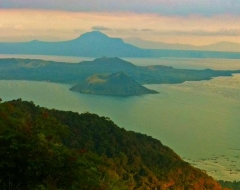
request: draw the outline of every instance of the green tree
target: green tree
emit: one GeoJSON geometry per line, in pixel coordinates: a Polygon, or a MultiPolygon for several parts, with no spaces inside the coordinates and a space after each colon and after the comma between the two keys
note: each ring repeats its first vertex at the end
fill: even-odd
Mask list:
{"type": "Polygon", "coordinates": [[[80,167],[80,157],[76,150],[67,148],[60,139],[67,138],[68,133],[68,128],[60,123],[54,118],[49,116],[45,110],[39,110],[33,114],[29,113],[34,113],[34,109],[32,109],[31,104],[27,104],[28,107],[32,112],[23,111],[21,107],[16,107],[14,103],[12,104],[6,104],[0,108],[0,156],[0,185],[2,189],[16,189],[23,190],[34,189],[38,187],[50,189],[73,189],[77,187],[79,178],[81,172],[80,167]]]}

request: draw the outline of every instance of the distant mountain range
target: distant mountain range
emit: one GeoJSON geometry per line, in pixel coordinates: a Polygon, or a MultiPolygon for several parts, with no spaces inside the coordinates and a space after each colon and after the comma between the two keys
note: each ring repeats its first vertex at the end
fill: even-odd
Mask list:
{"type": "Polygon", "coordinates": [[[122,39],[118,38],[110,38],[104,34],[100,32],[95,31],[86,33],[75,39],[69,41],[55,42],[44,42],[36,40],[30,42],[12,43],[0,43],[0,54],[24,54],[47,55],[55,55],[74,56],[93,57],[112,56],[116,56],[137,57],[141,56],[141,49],[129,44],[126,44],[122,39]]]}
{"type": "Polygon", "coordinates": [[[111,38],[104,34],[98,31],[94,31],[86,33],[75,39],[69,41],[55,42],[45,42],[36,40],[28,42],[12,43],[0,43],[0,54],[23,54],[46,55],[54,55],[71,56],[94,57],[100,57],[104,56],[111,57],[173,57],[206,58],[217,58],[236,59],[240,59],[240,53],[236,52],[225,52],[209,51],[187,50],[175,50],[171,48],[159,49],[147,49],[139,48],[130,44],[126,43],[120,38],[111,38]]]}
{"type": "Polygon", "coordinates": [[[102,75],[96,74],[91,76],[82,82],[72,87],[70,90],[89,94],[107,95],[116,96],[128,96],[137,95],[148,94],[152,94],[159,93],[155,91],[148,89],[129,77],[123,72],[117,72],[119,73],[107,74],[100,74],[102,75]]]}
{"type": "Polygon", "coordinates": [[[125,42],[136,46],[140,48],[153,49],[160,49],[179,50],[191,50],[210,51],[214,51],[233,52],[240,52],[240,45],[239,43],[229,42],[220,42],[212,44],[199,46],[192,45],[188,44],[170,43],[158,42],[143,40],[139,38],[128,38],[124,39],[125,42]]]}

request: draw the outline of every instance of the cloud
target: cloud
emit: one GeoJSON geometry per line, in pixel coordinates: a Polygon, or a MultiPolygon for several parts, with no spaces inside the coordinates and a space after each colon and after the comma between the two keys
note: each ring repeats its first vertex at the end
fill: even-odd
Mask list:
{"type": "Polygon", "coordinates": [[[240,15],[240,0],[202,0],[198,1],[190,0],[147,0],[123,0],[119,1],[113,0],[87,0],[89,1],[81,0],[43,0],[39,1],[35,0],[30,1],[28,0],[0,0],[0,8],[4,9],[7,8],[43,9],[58,10],[72,11],[81,12],[123,12],[146,13],[153,13],[163,15],[180,15],[184,16],[189,15],[203,15],[208,16],[224,14],[240,15]]]}
{"type": "Polygon", "coordinates": [[[94,26],[93,25],[92,30],[102,31],[106,31],[111,30],[113,29],[107,27],[101,26],[94,26]]]}

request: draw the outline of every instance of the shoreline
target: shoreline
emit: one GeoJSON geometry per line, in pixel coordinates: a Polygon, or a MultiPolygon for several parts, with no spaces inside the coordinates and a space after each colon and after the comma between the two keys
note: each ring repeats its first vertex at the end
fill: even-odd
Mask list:
{"type": "Polygon", "coordinates": [[[240,158],[239,153],[235,152],[231,154],[233,155],[219,155],[221,156],[213,155],[212,157],[195,159],[183,158],[184,160],[188,162],[195,167],[200,169],[217,180],[232,181],[239,181],[240,177],[240,158]]]}

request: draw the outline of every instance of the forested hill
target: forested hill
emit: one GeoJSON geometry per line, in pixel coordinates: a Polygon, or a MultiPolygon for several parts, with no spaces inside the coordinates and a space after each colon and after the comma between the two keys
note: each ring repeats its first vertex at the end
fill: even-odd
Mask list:
{"type": "Polygon", "coordinates": [[[141,84],[146,84],[181,83],[187,81],[191,81],[208,80],[213,77],[222,76],[230,76],[234,73],[240,73],[240,70],[232,71],[220,71],[208,69],[201,70],[178,69],[171,67],[158,65],[148,66],[137,66],[131,63],[116,57],[112,58],[106,57],[102,57],[96,59],[92,61],[83,61],[77,64],[63,63],[48,61],[29,59],[0,59],[0,73],[1,71],[0,80],[24,80],[47,81],[64,83],[75,84],[83,81],[90,76],[96,74],[110,74],[120,72],[124,72],[131,78],[141,84]]]}
{"type": "Polygon", "coordinates": [[[36,189],[47,190],[51,189],[72,190],[89,190],[136,189],[152,189],[165,190],[169,189],[190,190],[218,190],[222,189],[218,183],[202,171],[185,162],[169,148],[165,146],[158,140],[152,138],[146,135],[128,131],[117,126],[108,118],[88,113],[81,114],[48,109],[37,106],[30,102],[24,102],[20,100],[0,103],[0,185],[1,189],[8,189],[29,190],[36,189]]]}

